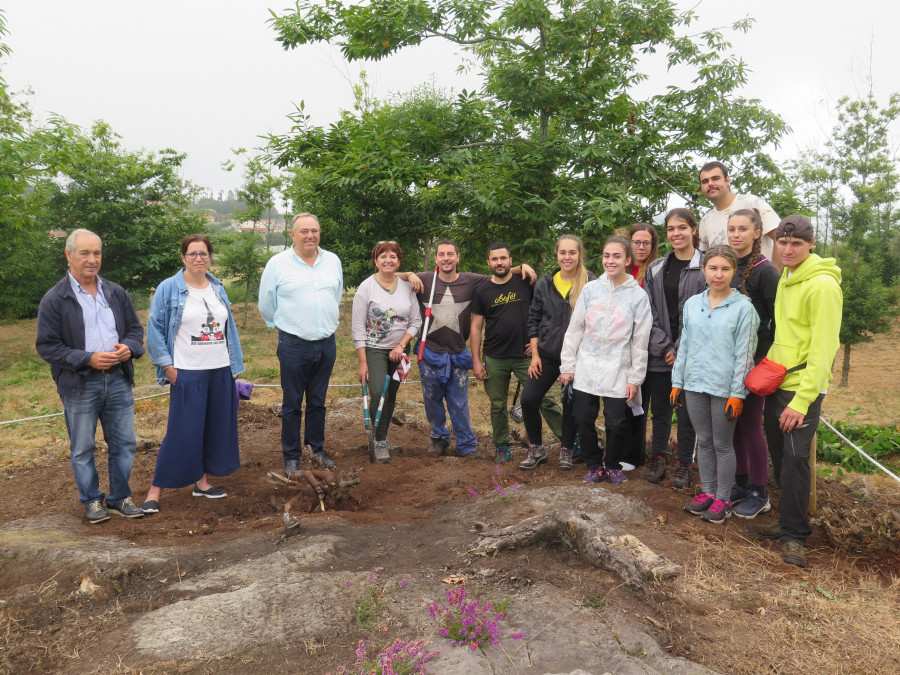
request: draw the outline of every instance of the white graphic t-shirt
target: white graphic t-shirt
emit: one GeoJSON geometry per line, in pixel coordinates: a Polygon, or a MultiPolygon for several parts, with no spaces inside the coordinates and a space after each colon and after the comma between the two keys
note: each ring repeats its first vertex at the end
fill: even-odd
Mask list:
{"type": "Polygon", "coordinates": [[[175,369],[200,370],[222,368],[230,365],[225,334],[227,311],[211,285],[204,289],[188,288],[188,297],[183,311],[181,324],[175,338],[174,355],[174,365],[175,369]]]}

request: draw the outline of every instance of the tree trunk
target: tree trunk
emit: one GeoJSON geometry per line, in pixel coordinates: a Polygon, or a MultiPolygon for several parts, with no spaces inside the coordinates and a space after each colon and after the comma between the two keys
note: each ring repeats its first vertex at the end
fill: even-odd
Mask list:
{"type": "Polygon", "coordinates": [[[251,279],[249,275],[248,276],[245,287],[244,304],[243,310],[242,325],[242,330],[246,329],[247,325],[248,311],[249,293],[251,285],[251,279]]]}
{"type": "Polygon", "coordinates": [[[839,387],[848,387],[848,379],[850,368],[850,361],[851,345],[848,343],[844,345],[844,352],[842,368],[841,379],[839,387]]]}

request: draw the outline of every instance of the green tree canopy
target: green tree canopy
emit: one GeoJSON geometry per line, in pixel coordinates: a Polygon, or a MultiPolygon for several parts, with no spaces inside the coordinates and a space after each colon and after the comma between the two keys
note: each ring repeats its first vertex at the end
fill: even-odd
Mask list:
{"type": "MultiPolygon", "coordinates": [[[[759,178],[741,185],[752,189],[779,172],[763,150],[786,131],[784,123],[756,101],[737,94],[747,79],[746,65],[729,53],[730,45],[719,30],[693,30],[697,17],[691,12],[679,12],[670,0],[569,0],[559,3],[536,0],[397,0],[357,3],[328,0],[323,4],[300,0],[293,11],[273,15],[272,23],[284,48],[323,41],[338,45],[349,60],[376,60],[432,37],[447,40],[467,49],[482,69],[484,89],[442,106],[477,106],[480,118],[467,139],[434,132],[426,143],[415,119],[409,120],[417,145],[404,136],[385,138],[383,151],[371,144],[368,155],[353,155],[357,135],[376,136],[377,122],[362,109],[353,124],[346,115],[336,127],[344,130],[350,162],[360,173],[370,171],[394,184],[393,211],[410,202],[439,173],[447,218],[479,247],[495,238],[508,239],[519,259],[540,259],[560,231],[579,232],[593,251],[612,228],[661,214],[673,194],[696,206],[698,163],[712,157],[728,162],[737,172],[759,178]],[[687,86],[658,83],[656,94],[638,94],[638,85],[647,79],[645,58],[657,53],[673,72],[688,72],[693,79],[687,86]]],[[[338,178],[329,158],[323,167],[312,148],[339,133],[302,126],[273,144],[278,162],[285,166],[295,163],[314,175],[338,178]]],[[[418,223],[411,224],[426,235],[432,223],[415,213],[418,223]]],[[[392,221],[389,226],[398,236],[405,223],[392,221]]],[[[751,22],[742,20],[733,27],[745,31],[751,22]]],[[[387,111],[400,121],[399,105],[387,111]]]]}
{"type": "MultiPolygon", "coordinates": [[[[61,243],[53,241],[39,224],[38,219],[52,190],[49,180],[69,163],[80,136],[78,128],[57,115],[51,115],[45,124],[35,124],[27,97],[11,92],[0,74],[0,232],[3,236],[4,246],[0,252],[0,285],[5,291],[0,297],[0,316],[27,317],[36,314],[38,301],[49,285],[48,281],[60,274],[64,266],[61,243]]],[[[8,47],[2,40],[6,33],[5,17],[0,9],[0,59],[10,53],[8,47]]]]}
{"type": "Polygon", "coordinates": [[[45,229],[56,227],[69,231],[81,227],[97,232],[103,241],[104,254],[102,274],[131,291],[147,291],[180,268],[180,242],[187,234],[205,231],[201,214],[191,204],[195,189],[180,176],[180,168],[185,156],[169,149],[158,152],[128,151],[122,145],[119,137],[105,122],[96,122],[77,148],[78,152],[67,167],[62,178],[52,184],[53,193],[42,219],[45,229]]]}

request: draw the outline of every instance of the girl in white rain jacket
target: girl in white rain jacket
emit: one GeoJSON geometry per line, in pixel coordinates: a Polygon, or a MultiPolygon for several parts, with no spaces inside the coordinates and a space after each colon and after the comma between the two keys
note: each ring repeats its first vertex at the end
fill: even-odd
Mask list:
{"type": "Polygon", "coordinates": [[[634,399],[645,377],[647,365],[647,350],[652,324],[652,314],[647,294],[627,271],[633,259],[629,240],[623,237],[615,236],[608,239],[603,250],[603,265],[605,272],[600,278],[585,285],[573,311],[563,342],[560,381],[574,386],[572,409],[577,422],[584,458],[589,470],[584,481],[595,483],[606,477],[615,484],[627,480],[619,464],[626,451],[629,437],[628,403],[634,399]],[[603,399],[607,444],[605,465],[597,437],[595,423],[599,410],[599,398],[603,399]]]}

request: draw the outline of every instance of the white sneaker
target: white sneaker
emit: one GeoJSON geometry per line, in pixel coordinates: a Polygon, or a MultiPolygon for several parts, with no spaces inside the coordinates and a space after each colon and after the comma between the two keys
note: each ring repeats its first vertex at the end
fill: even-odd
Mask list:
{"type": "Polygon", "coordinates": [[[625,462],[620,462],[621,470],[624,472],[632,471],[636,468],[635,465],[625,462]]]}

